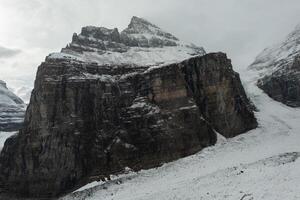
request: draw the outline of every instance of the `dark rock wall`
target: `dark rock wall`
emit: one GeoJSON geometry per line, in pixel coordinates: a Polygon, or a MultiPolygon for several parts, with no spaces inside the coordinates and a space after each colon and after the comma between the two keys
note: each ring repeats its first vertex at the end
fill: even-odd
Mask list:
{"type": "Polygon", "coordinates": [[[88,182],[91,177],[113,174],[120,172],[127,166],[135,170],[158,166],[165,162],[171,161],[194,153],[216,142],[216,134],[214,129],[227,137],[231,137],[256,127],[256,121],[238,76],[232,69],[231,65],[225,54],[217,53],[194,58],[180,63],[141,72],[129,68],[123,69],[130,75],[122,76],[113,70],[108,75],[107,66],[96,66],[89,64],[70,61],[49,60],[43,63],[39,68],[35,85],[26,114],[24,127],[17,136],[7,140],[0,156],[0,177],[1,183],[6,190],[26,196],[32,196],[43,197],[56,196],[88,182]]]}
{"type": "Polygon", "coordinates": [[[300,107],[300,75],[294,74],[283,74],[279,76],[269,76],[265,77],[258,82],[258,87],[262,89],[265,92],[272,98],[277,101],[281,102],[289,106],[294,107],[300,107]]]}
{"type": "Polygon", "coordinates": [[[233,71],[231,61],[227,58],[225,54],[219,53],[221,54],[208,54],[201,59],[193,58],[183,62],[184,67],[183,69],[188,85],[193,93],[198,106],[201,112],[204,116],[207,119],[212,123],[215,129],[225,137],[233,137],[241,133],[254,128],[257,126],[256,120],[252,111],[250,104],[240,80],[239,74],[233,71]]]}

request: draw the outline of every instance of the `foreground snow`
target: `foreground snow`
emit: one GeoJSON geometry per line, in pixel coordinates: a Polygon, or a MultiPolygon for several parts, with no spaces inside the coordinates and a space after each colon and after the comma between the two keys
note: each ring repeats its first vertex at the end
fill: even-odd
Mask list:
{"type": "Polygon", "coordinates": [[[170,163],[164,165],[156,169],[146,170],[136,173],[133,172],[116,177],[106,183],[100,182],[94,182],[61,199],[64,200],[103,200],[107,199],[134,200],[150,200],[155,199],[166,200],[181,199],[230,200],[280,200],[284,199],[293,200],[300,200],[300,161],[299,157],[300,147],[300,109],[290,108],[282,104],[272,100],[254,85],[256,78],[254,73],[249,72],[241,73],[242,80],[246,80],[244,84],[249,95],[259,110],[256,114],[261,127],[232,139],[225,140],[224,138],[220,138],[218,144],[202,151],[195,155],[170,163]]]}

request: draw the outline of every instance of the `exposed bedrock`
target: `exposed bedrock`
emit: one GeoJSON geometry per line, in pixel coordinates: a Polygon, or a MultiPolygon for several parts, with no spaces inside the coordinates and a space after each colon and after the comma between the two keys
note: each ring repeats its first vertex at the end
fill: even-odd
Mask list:
{"type": "Polygon", "coordinates": [[[233,71],[230,60],[222,53],[213,53],[202,56],[194,57],[180,63],[160,67],[144,68],[134,68],[125,65],[113,67],[62,59],[48,59],[39,67],[34,88],[26,114],[24,126],[18,135],[7,140],[0,157],[0,176],[1,184],[7,191],[27,196],[44,197],[57,196],[84,184],[96,176],[105,176],[121,172],[126,166],[136,170],[150,168],[197,152],[205,147],[215,144],[216,140],[216,131],[227,137],[233,137],[257,126],[256,120],[237,73],[233,71]]]}

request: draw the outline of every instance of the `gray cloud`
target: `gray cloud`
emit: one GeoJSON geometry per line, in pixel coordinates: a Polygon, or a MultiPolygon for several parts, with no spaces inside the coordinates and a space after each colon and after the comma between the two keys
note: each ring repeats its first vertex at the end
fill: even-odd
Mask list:
{"type": "Polygon", "coordinates": [[[0,47],[0,58],[9,58],[15,56],[21,52],[20,50],[11,49],[1,46],[0,47]]]}

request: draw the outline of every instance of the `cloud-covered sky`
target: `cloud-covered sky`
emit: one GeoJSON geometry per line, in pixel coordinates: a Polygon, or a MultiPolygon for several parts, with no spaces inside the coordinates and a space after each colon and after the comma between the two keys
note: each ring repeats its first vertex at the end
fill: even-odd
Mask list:
{"type": "Polygon", "coordinates": [[[294,0],[178,0],[127,0],[11,0],[0,0],[0,79],[4,79],[16,87],[23,84],[33,83],[37,67],[50,52],[58,51],[69,42],[74,32],[79,32],[82,26],[90,25],[103,26],[110,28],[117,27],[121,29],[125,28],[133,15],[142,17],[171,33],[183,40],[202,46],[209,52],[214,51],[225,51],[232,60],[235,68],[244,67],[250,64],[261,50],[270,45],[283,39],[300,21],[300,0],[294,0]]]}
{"type": "Polygon", "coordinates": [[[18,50],[13,49],[9,49],[5,47],[0,46],[0,58],[9,58],[14,56],[18,54],[19,53],[21,52],[18,50]]]}

